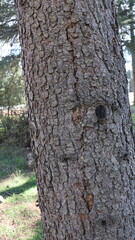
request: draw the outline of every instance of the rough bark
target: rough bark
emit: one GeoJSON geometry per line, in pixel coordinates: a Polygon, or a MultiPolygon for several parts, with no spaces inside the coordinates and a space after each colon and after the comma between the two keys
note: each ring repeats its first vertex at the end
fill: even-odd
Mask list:
{"type": "Polygon", "coordinates": [[[40,206],[44,231],[46,240],[135,240],[134,217],[134,175],[133,171],[134,150],[127,87],[127,82],[122,51],[119,42],[115,12],[112,0],[39,0],[16,0],[22,50],[22,60],[26,83],[26,91],[28,100],[30,125],[33,152],[36,160],[36,171],[40,206]]]}

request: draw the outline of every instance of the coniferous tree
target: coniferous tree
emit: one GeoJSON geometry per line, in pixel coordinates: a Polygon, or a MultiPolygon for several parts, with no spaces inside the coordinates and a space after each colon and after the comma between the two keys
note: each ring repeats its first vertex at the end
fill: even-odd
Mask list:
{"type": "Polygon", "coordinates": [[[7,105],[9,109],[13,106],[19,104],[21,104],[25,102],[24,97],[24,81],[22,75],[21,67],[19,67],[20,58],[18,58],[13,55],[9,56],[6,56],[0,63],[0,106],[6,107],[7,105]]]}
{"type": "Polygon", "coordinates": [[[120,28],[120,32],[123,46],[128,50],[131,55],[132,63],[132,76],[134,88],[134,106],[135,104],[135,1],[133,0],[116,0],[117,11],[118,15],[119,24],[120,28]]]}
{"type": "Polygon", "coordinates": [[[9,55],[2,57],[0,61],[0,105],[2,106],[6,106],[10,107],[14,105],[22,103],[24,100],[24,86],[21,69],[20,64],[20,54],[19,45],[18,30],[15,7],[13,0],[2,0],[0,3],[0,40],[2,44],[6,43],[11,45],[12,49],[9,53],[9,55]]]}
{"type": "Polygon", "coordinates": [[[16,17],[14,4],[13,0],[8,0],[10,1],[4,0],[2,0],[0,4],[0,41],[9,42],[13,43],[17,41],[18,41],[18,32],[17,21],[16,17]]]}
{"type": "Polygon", "coordinates": [[[22,50],[22,62],[25,75],[26,87],[29,109],[29,115],[32,149],[34,154],[40,206],[44,233],[44,240],[135,240],[134,217],[134,174],[133,170],[134,158],[134,144],[131,129],[130,112],[127,88],[127,82],[122,51],[120,46],[114,6],[112,0],[68,0],[63,1],[41,0],[15,0],[17,9],[22,50]]]}

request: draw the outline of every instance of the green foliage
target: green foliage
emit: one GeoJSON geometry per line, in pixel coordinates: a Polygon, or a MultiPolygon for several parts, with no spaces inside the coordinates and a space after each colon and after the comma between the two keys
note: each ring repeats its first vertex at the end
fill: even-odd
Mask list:
{"type": "MultiPolygon", "coordinates": [[[[16,11],[15,7],[14,0],[1,0],[0,3],[0,42],[3,43],[9,43],[11,47],[15,45],[13,44],[18,44],[19,49],[20,49],[19,44],[18,24],[17,22],[16,11]]],[[[15,47],[12,52],[13,55],[17,56],[18,55],[19,57],[19,54],[16,54],[16,45],[15,46],[15,47]]],[[[2,59],[2,62],[4,62],[4,59],[2,59]]],[[[10,59],[11,61],[13,60],[11,59],[10,59]]]]}
{"type": "Polygon", "coordinates": [[[131,54],[133,50],[134,52],[135,36],[135,1],[133,0],[115,0],[116,4],[116,7],[118,15],[118,19],[120,28],[120,32],[123,45],[124,46],[128,49],[131,54]]]}
{"type": "Polygon", "coordinates": [[[18,41],[18,29],[16,16],[15,11],[14,1],[12,0],[1,0],[0,3],[0,40],[6,42],[14,42],[18,41]]]}
{"type": "Polygon", "coordinates": [[[133,127],[134,130],[135,128],[135,113],[133,114],[132,115],[133,127]]]}
{"type": "MultiPolygon", "coordinates": [[[[26,151],[24,151],[24,149],[17,148],[9,146],[0,145],[0,178],[2,178],[11,175],[13,179],[14,176],[22,176],[22,172],[23,172],[28,169],[26,159],[26,151]]],[[[1,191],[3,190],[1,185],[1,191]]],[[[18,180],[16,181],[19,181],[19,177],[18,180]]],[[[15,181],[15,178],[14,179],[15,181]]]]}
{"type": "Polygon", "coordinates": [[[24,93],[24,81],[22,76],[22,72],[20,67],[19,64],[20,59],[19,58],[14,56],[14,55],[3,57],[0,63],[0,106],[8,106],[9,108],[15,105],[21,104],[25,102],[24,93]]]}
{"type": "Polygon", "coordinates": [[[133,126],[133,130],[135,130],[135,106],[131,106],[131,110],[132,116],[131,114],[132,118],[133,126]]]}
{"type": "Polygon", "coordinates": [[[19,147],[29,147],[30,145],[30,140],[28,124],[28,119],[26,114],[23,114],[19,116],[4,116],[0,118],[0,144],[5,143],[8,145],[12,145],[13,146],[15,145],[19,147]]]}
{"type": "MultiPolygon", "coordinates": [[[[124,50],[128,50],[129,54],[131,54],[132,66],[132,85],[135,85],[135,2],[134,0],[115,0],[116,2],[117,11],[118,15],[118,20],[119,22],[121,39],[123,47],[124,50]]],[[[134,96],[135,94],[135,86],[134,87],[134,96]]],[[[135,102],[134,100],[134,104],[135,106],[135,102]]]]}
{"type": "MultiPolygon", "coordinates": [[[[12,50],[12,53],[5,57],[1,58],[0,63],[0,106],[8,106],[9,108],[12,106],[24,103],[25,99],[24,95],[24,82],[20,65],[20,50],[18,50],[15,44],[15,49],[12,50]]],[[[13,47],[14,43],[18,43],[18,47],[19,49],[18,29],[16,16],[16,12],[13,0],[4,0],[0,1],[0,41],[4,43],[10,43],[13,47]]]]}

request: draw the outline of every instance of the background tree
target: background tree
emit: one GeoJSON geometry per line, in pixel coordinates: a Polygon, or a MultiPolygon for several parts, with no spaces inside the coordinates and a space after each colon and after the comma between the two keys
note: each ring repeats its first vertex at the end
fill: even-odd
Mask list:
{"type": "Polygon", "coordinates": [[[35,0],[27,1],[15,0],[18,16],[20,35],[23,57],[23,68],[25,73],[26,89],[29,107],[29,117],[33,152],[35,158],[39,197],[45,240],[81,239],[86,240],[108,240],[135,239],[134,218],[134,175],[133,171],[134,155],[134,145],[132,136],[126,76],[122,51],[119,42],[118,29],[113,1],[95,0],[75,0],[61,1],[35,0]]]}
{"type": "Polygon", "coordinates": [[[123,47],[124,45],[131,55],[132,63],[132,76],[134,88],[134,106],[135,104],[135,1],[133,0],[116,0],[116,3],[118,15],[119,24],[120,28],[120,31],[123,47]]]}
{"type": "MultiPolygon", "coordinates": [[[[1,45],[3,42],[3,44],[7,43],[11,45],[12,46],[14,46],[15,43],[15,48],[12,49],[12,52],[9,53],[8,62],[11,61],[15,60],[15,58],[13,58],[13,55],[19,57],[20,52],[19,51],[17,48],[16,44],[18,43],[19,44],[18,33],[18,29],[16,16],[15,11],[14,1],[12,0],[6,1],[8,0],[2,0],[0,4],[0,37],[1,45]]],[[[6,64],[7,62],[7,57],[6,59],[2,58],[1,65],[3,60],[3,66],[5,62],[6,64]]],[[[13,61],[16,63],[17,63],[17,61],[13,61]]],[[[19,45],[17,46],[19,47],[19,45]]]]}
{"type": "Polygon", "coordinates": [[[20,55],[18,33],[18,29],[15,10],[14,1],[10,0],[11,1],[2,0],[0,4],[0,37],[1,45],[3,42],[3,46],[6,43],[11,45],[12,49],[7,56],[1,58],[0,61],[0,106],[7,106],[10,108],[11,106],[19,104],[24,103],[24,85],[21,68],[20,61],[20,55]]]}
{"type": "Polygon", "coordinates": [[[19,64],[20,59],[19,59],[13,55],[13,56],[8,57],[10,56],[5,57],[3,61],[0,62],[0,106],[2,107],[6,107],[7,105],[9,110],[12,106],[25,103],[24,90],[24,80],[22,76],[22,72],[20,67],[18,66],[19,64]]]}
{"type": "Polygon", "coordinates": [[[15,11],[14,1],[12,0],[1,0],[0,5],[0,40],[5,42],[9,42],[9,40],[12,44],[17,41],[18,41],[18,32],[17,21],[15,11]]]}

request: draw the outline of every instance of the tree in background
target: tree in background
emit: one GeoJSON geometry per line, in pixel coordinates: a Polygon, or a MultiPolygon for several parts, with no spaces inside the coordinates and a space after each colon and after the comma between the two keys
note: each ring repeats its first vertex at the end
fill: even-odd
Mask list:
{"type": "Polygon", "coordinates": [[[128,84],[128,88],[129,92],[133,92],[133,85],[132,78],[132,74],[131,70],[128,70],[127,73],[128,84]]]}
{"type": "Polygon", "coordinates": [[[20,51],[16,48],[20,46],[19,45],[18,33],[18,29],[15,11],[14,1],[10,0],[11,1],[2,0],[0,3],[0,40],[2,44],[8,43],[13,46],[13,50],[6,56],[0,59],[0,106],[7,106],[10,108],[11,106],[19,104],[24,103],[24,84],[20,62],[20,51]],[[15,44],[15,49],[14,47],[15,44]]]}
{"type": "Polygon", "coordinates": [[[18,42],[18,29],[16,16],[15,11],[14,1],[12,0],[1,0],[0,3],[0,41],[3,41],[7,43],[10,42],[12,44],[18,42]]]}
{"type": "Polygon", "coordinates": [[[120,32],[123,46],[128,50],[131,55],[132,63],[132,76],[134,88],[134,106],[135,104],[135,1],[133,0],[116,0],[116,3],[118,15],[119,24],[120,28],[120,32]]]}
{"type": "Polygon", "coordinates": [[[24,80],[22,76],[22,74],[21,67],[19,67],[20,57],[19,59],[13,55],[14,56],[8,56],[4,58],[5,59],[0,62],[0,106],[2,107],[6,107],[7,105],[9,110],[12,106],[25,103],[24,92],[24,80]]]}
{"type": "Polygon", "coordinates": [[[134,182],[134,145],[131,126],[130,109],[128,98],[127,82],[122,51],[119,41],[118,31],[114,6],[112,0],[70,0],[66,1],[38,0],[15,0],[18,16],[22,54],[23,68],[25,75],[27,99],[28,97],[30,127],[32,148],[35,159],[39,198],[44,234],[44,240],[115,240],[135,240],[134,219],[135,215],[134,182]]]}

